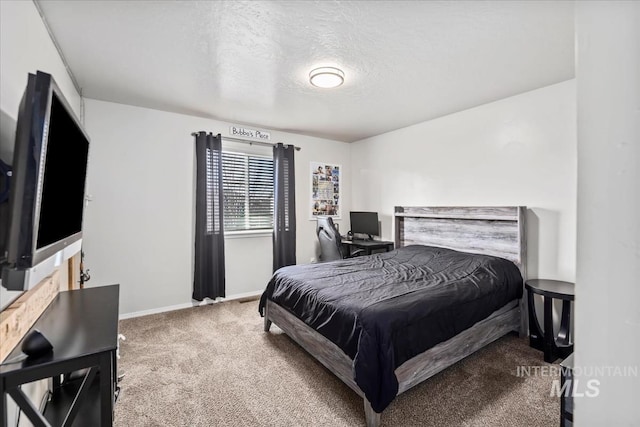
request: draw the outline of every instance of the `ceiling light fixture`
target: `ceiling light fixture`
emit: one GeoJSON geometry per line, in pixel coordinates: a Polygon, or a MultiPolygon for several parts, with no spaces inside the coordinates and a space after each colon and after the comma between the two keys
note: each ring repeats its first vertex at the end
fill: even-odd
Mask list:
{"type": "Polygon", "coordinates": [[[309,74],[310,83],[316,87],[325,88],[332,88],[337,87],[343,84],[344,80],[344,72],[338,68],[330,67],[320,67],[322,68],[317,68],[311,71],[309,74]]]}

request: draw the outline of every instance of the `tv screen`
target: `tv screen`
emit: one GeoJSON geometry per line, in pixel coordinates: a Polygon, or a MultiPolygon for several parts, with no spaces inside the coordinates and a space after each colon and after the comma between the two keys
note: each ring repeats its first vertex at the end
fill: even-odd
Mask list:
{"type": "Polygon", "coordinates": [[[81,232],[83,211],[88,141],[59,99],[57,94],[53,93],[51,104],[47,147],[39,217],[36,249],[41,249],[74,234],[81,232]]]}
{"type": "Polygon", "coordinates": [[[378,216],[377,212],[350,211],[351,232],[354,234],[367,234],[370,238],[374,235],[379,235],[379,231],[378,216]]]}
{"type": "MultiPolygon", "coordinates": [[[[2,271],[2,287],[13,290],[27,289],[31,283],[29,276],[32,269],[47,260],[47,266],[55,255],[57,260],[63,249],[76,250],[81,239],[89,140],[73,111],[50,74],[40,72],[29,74],[28,82],[19,108],[16,132],[9,199],[9,224],[5,248],[6,261],[2,271]]],[[[40,278],[48,268],[39,268],[37,274],[31,278],[40,278]]]]}

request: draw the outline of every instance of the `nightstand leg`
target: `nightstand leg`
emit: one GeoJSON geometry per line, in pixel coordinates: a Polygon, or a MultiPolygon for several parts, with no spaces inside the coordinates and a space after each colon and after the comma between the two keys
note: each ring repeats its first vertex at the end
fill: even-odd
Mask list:
{"type": "Polygon", "coordinates": [[[527,289],[527,302],[528,310],[529,326],[530,342],[530,346],[539,350],[544,350],[543,336],[537,317],[535,309],[534,297],[533,292],[527,289]]]}
{"type": "Polygon", "coordinates": [[[570,326],[571,308],[571,301],[563,300],[562,314],[560,328],[558,334],[558,338],[556,342],[556,351],[558,356],[564,358],[573,352],[573,346],[570,342],[571,338],[570,326]]]}
{"type": "Polygon", "coordinates": [[[570,341],[570,325],[571,305],[571,301],[564,300],[563,302],[561,323],[560,328],[558,334],[558,344],[568,345],[570,341]]]}
{"type": "Polygon", "coordinates": [[[549,297],[544,296],[544,354],[544,360],[549,363],[553,362],[557,358],[554,356],[555,338],[553,332],[553,327],[552,304],[553,299],[549,297]]]}

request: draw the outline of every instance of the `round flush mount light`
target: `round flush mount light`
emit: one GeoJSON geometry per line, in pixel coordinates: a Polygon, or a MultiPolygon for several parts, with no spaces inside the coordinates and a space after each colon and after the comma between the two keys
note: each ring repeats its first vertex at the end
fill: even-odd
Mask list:
{"type": "Polygon", "coordinates": [[[316,87],[325,88],[334,88],[339,86],[343,84],[344,80],[344,72],[338,68],[330,67],[320,67],[322,68],[317,68],[311,71],[309,74],[310,83],[316,87]]]}

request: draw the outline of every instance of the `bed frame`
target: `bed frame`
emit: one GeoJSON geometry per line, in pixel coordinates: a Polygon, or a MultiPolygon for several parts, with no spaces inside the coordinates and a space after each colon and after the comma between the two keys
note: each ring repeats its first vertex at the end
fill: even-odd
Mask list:
{"type": "MultiPolygon", "coordinates": [[[[511,260],[519,267],[524,279],[526,279],[525,207],[395,207],[395,243],[397,248],[413,244],[419,244],[442,247],[469,252],[493,255],[511,260]]],[[[470,328],[401,364],[395,371],[399,384],[398,395],[404,392],[506,334],[512,331],[519,331],[521,336],[526,334],[526,320],[523,297],[520,301],[513,301],[470,328]]],[[[289,336],[363,398],[367,427],[379,427],[381,414],[375,412],[353,378],[352,361],[338,346],[308,326],[288,311],[271,300],[267,300],[264,321],[264,330],[268,332],[273,322],[289,336]]]]}

